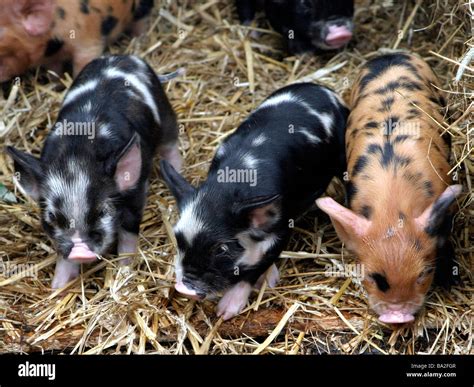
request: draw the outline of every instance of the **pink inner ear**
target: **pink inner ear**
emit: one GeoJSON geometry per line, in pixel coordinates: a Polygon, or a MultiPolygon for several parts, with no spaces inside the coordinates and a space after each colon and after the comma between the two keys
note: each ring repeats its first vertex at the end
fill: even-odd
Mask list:
{"type": "Polygon", "coordinates": [[[50,30],[53,19],[53,0],[27,0],[22,8],[23,26],[28,34],[32,36],[37,36],[45,34],[50,30]]]}
{"type": "Polygon", "coordinates": [[[252,224],[253,227],[258,228],[262,226],[267,222],[266,209],[262,208],[258,208],[254,210],[253,210],[251,214],[252,224]]]}
{"type": "Polygon", "coordinates": [[[363,217],[358,215],[349,209],[341,205],[329,197],[316,199],[316,203],[320,209],[327,213],[331,218],[339,223],[348,233],[358,235],[356,236],[362,237],[366,235],[371,225],[371,222],[363,217]]]}
{"type": "Polygon", "coordinates": [[[142,163],[141,152],[140,148],[138,144],[134,144],[122,157],[118,163],[116,169],[114,178],[120,191],[123,191],[132,188],[138,181],[140,177],[142,163]]]}
{"type": "Polygon", "coordinates": [[[263,207],[257,208],[251,211],[250,216],[251,220],[251,224],[253,228],[260,228],[266,225],[266,224],[272,220],[271,216],[269,216],[268,211],[273,208],[274,208],[274,204],[271,203],[263,207]]]}

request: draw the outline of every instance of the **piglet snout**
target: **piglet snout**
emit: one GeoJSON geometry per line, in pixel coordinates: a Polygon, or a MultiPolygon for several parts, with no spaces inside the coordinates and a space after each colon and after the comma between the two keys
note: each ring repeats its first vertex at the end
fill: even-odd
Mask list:
{"type": "Polygon", "coordinates": [[[201,300],[205,297],[203,295],[198,293],[195,289],[191,289],[181,282],[177,282],[175,285],[176,292],[177,291],[183,295],[191,299],[197,300],[201,300]]]}
{"type": "Polygon", "coordinates": [[[326,44],[332,47],[336,48],[340,48],[346,44],[350,41],[352,37],[352,33],[347,26],[340,26],[332,25],[328,27],[329,31],[327,35],[325,40],[326,44]]]}
{"type": "Polygon", "coordinates": [[[97,259],[97,255],[92,251],[90,249],[81,239],[72,239],[74,244],[72,249],[68,257],[68,260],[78,263],[89,263],[94,261],[97,259]]]}
{"type": "Polygon", "coordinates": [[[406,323],[414,321],[414,317],[412,313],[407,313],[401,310],[389,310],[380,315],[379,318],[380,321],[386,323],[390,323],[397,324],[406,323]]]}

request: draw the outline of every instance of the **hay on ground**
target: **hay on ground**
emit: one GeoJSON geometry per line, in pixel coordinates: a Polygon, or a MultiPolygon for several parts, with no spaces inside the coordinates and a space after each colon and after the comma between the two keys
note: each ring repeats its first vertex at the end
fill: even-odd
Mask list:
{"type": "MultiPolygon", "coordinates": [[[[224,323],[215,316],[214,303],[190,301],[173,292],[173,259],[175,252],[172,225],[176,219],[176,210],[170,192],[159,178],[155,167],[141,229],[139,251],[131,269],[119,268],[116,257],[107,257],[97,265],[83,267],[81,277],[69,286],[66,294],[49,291],[54,271],[55,252],[40,227],[38,206],[16,192],[12,183],[12,167],[5,154],[0,154],[0,180],[19,198],[17,203],[0,202],[0,253],[4,264],[29,265],[37,272],[37,277],[23,278],[15,272],[0,271],[0,352],[62,352],[79,354],[144,353],[176,354],[195,353],[230,354],[243,353],[401,353],[458,354],[473,353],[473,291],[472,274],[473,244],[472,173],[474,169],[472,147],[474,68],[471,61],[474,45],[470,12],[466,2],[461,0],[416,1],[357,1],[355,41],[341,52],[323,55],[285,56],[280,36],[270,30],[261,16],[253,27],[239,26],[232,1],[204,0],[200,2],[184,1],[161,1],[154,13],[147,33],[138,39],[124,39],[109,49],[113,53],[134,53],[144,57],[160,74],[186,67],[186,75],[167,84],[166,90],[180,121],[180,146],[185,159],[185,175],[194,185],[203,180],[216,147],[256,105],[277,88],[296,81],[311,80],[331,87],[346,97],[360,66],[383,50],[406,49],[419,53],[433,67],[449,97],[447,117],[452,143],[453,172],[466,193],[459,199],[453,237],[460,266],[462,283],[449,291],[437,288],[431,291],[424,311],[412,326],[395,328],[380,323],[368,309],[365,295],[356,279],[328,276],[325,268],[354,262],[354,258],[341,250],[341,244],[327,218],[308,215],[298,224],[279,264],[282,279],[276,289],[264,289],[252,295],[250,304],[239,317],[224,323]]],[[[65,91],[59,91],[57,82],[39,82],[37,73],[29,76],[11,90],[8,99],[0,100],[0,125],[2,141],[38,155],[48,130],[58,113],[65,91]]],[[[343,198],[343,186],[335,180],[327,192],[338,199],[343,198]]],[[[72,81],[67,77],[60,81],[68,87],[72,81]]]]}

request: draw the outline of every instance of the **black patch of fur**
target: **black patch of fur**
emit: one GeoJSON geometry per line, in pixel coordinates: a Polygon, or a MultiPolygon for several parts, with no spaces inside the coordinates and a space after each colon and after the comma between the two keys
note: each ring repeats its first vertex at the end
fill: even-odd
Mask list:
{"type": "Polygon", "coordinates": [[[59,52],[64,45],[64,41],[60,39],[56,38],[51,38],[53,39],[48,40],[45,51],[44,55],[46,56],[44,57],[49,57],[59,52]]]}
{"type": "Polygon", "coordinates": [[[80,11],[85,14],[89,14],[90,13],[89,4],[89,0],[80,0],[80,11]]]}
{"type": "Polygon", "coordinates": [[[108,16],[102,21],[101,26],[101,32],[102,36],[108,36],[112,31],[118,23],[118,19],[116,17],[112,16],[108,16]]]}
{"type": "Polygon", "coordinates": [[[379,273],[374,273],[370,274],[370,276],[375,282],[380,291],[385,292],[389,290],[391,288],[390,287],[387,280],[385,276],[379,273]]]}

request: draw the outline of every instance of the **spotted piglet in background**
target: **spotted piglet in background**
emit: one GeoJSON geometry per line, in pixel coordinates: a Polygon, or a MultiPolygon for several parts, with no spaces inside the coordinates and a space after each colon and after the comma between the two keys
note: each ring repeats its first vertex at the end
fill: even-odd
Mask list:
{"type": "Polygon", "coordinates": [[[106,45],[116,40],[122,32],[129,30],[136,36],[144,30],[145,17],[152,11],[154,0],[0,0],[0,82],[7,81],[15,76],[21,75],[31,68],[44,65],[60,73],[65,62],[72,61],[74,75],[78,74],[87,63],[101,55],[106,45]]]}
{"type": "Polygon", "coordinates": [[[369,304],[379,316],[380,321],[390,323],[404,323],[414,320],[414,316],[421,307],[434,278],[440,284],[449,285],[455,266],[453,248],[449,239],[452,220],[451,206],[461,191],[461,185],[450,185],[449,145],[441,136],[444,127],[441,107],[444,103],[443,97],[437,88],[438,82],[430,67],[421,59],[413,55],[402,53],[394,53],[375,58],[367,63],[355,83],[351,97],[352,110],[349,118],[346,136],[346,145],[349,179],[347,190],[349,209],[342,206],[330,198],[317,199],[318,206],[330,216],[338,234],[348,249],[352,250],[363,265],[365,276],[363,283],[368,293],[369,304]]]}
{"type": "Polygon", "coordinates": [[[277,91],[268,98],[220,145],[212,162],[206,180],[197,188],[193,187],[166,161],[161,162],[162,173],[165,181],[175,197],[180,211],[180,217],[174,229],[178,248],[176,266],[176,290],[189,297],[200,299],[225,292],[217,307],[217,314],[227,320],[239,313],[246,304],[253,286],[265,278],[271,287],[278,282],[278,270],[274,264],[287,243],[290,233],[291,222],[314,204],[314,200],[324,192],[333,176],[340,175],[344,169],[344,131],[348,112],[334,92],[321,86],[303,83],[285,87],[277,91]]]}
{"type": "Polygon", "coordinates": [[[94,60],[81,72],[66,95],[63,105],[53,129],[47,137],[40,159],[11,147],[6,148],[14,161],[18,186],[40,204],[42,225],[47,234],[56,244],[58,259],[52,288],[60,288],[79,274],[79,264],[93,262],[101,255],[113,250],[115,246],[119,254],[128,254],[136,251],[139,226],[146,199],[147,183],[152,167],[154,153],[158,145],[160,155],[171,163],[178,170],[181,166],[181,158],[177,146],[177,127],[175,114],[154,71],[143,60],[133,56],[110,56],[94,60]]]}
{"type": "MultiPolygon", "coordinates": [[[[300,53],[310,51],[322,51],[338,49],[344,46],[351,40],[353,33],[354,0],[264,0],[264,7],[266,16],[273,28],[284,36],[290,53],[300,53]]],[[[249,24],[254,17],[257,6],[257,0],[236,0],[237,9],[240,21],[244,24],[249,24]]]]}

